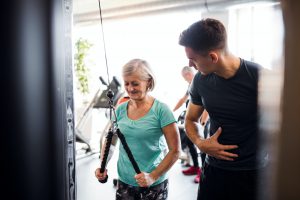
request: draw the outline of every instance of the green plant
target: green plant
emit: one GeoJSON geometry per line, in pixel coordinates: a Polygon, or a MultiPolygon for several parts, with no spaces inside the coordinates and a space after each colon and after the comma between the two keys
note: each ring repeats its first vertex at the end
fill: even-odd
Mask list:
{"type": "Polygon", "coordinates": [[[74,56],[75,66],[75,72],[77,79],[76,83],[77,87],[78,90],[84,95],[89,93],[89,82],[88,78],[89,76],[89,69],[86,65],[86,61],[85,60],[88,52],[92,45],[93,44],[89,43],[86,39],[79,38],[76,43],[75,46],[76,48],[76,52],[74,56]]]}

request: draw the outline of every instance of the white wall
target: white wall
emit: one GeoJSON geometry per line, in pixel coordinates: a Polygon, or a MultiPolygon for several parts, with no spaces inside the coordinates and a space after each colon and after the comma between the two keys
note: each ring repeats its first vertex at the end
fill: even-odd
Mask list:
{"type": "MultiPolygon", "coordinates": [[[[122,66],[128,61],[133,58],[142,58],[147,60],[151,65],[157,78],[158,87],[153,92],[153,96],[167,103],[170,107],[174,107],[177,100],[186,92],[187,84],[183,79],[180,72],[182,67],[188,63],[184,50],[178,43],[178,38],[181,31],[185,29],[191,24],[202,18],[213,17],[219,19],[224,23],[227,29],[229,41],[229,48],[235,54],[243,58],[257,62],[270,69],[275,67],[275,63],[282,60],[282,52],[283,30],[281,11],[278,5],[276,6],[269,4],[253,4],[251,5],[230,8],[220,11],[213,11],[202,13],[197,9],[190,10],[186,9],[179,12],[170,12],[163,14],[130,17],[132,18],[103,21],[103,27],[110,78],[117,75],[122,81],[120,73],[122,66]]],[[[98,78],[100,76],[107,79],[101,30],[100,18],[98,23],[94,23],[90,25],[80,26],[74,26],[74,39],[81,37],[86,38],[94,44],[92,48],[89,56],[91,71],[91,91],[96,91],[101,86],[98,78]]]]}
{"type": "Polygon", "coordinates": [[[228,26],[229,46],[233,53],[243,58],[259,63],[266,68],[271,69],[277,68],[276,63],[282,63],[283,55],[283,35],[284,33],[282,15],[281,9],[279,5],[275,5],[268,3],[270,4],[254,4],[247,6],[234,7],[229,10],[229,22],[228,26]]]}
{"type": "MultiPolygon", "coordinates": [[[[181,68],[189,63],[185,55],[184,48],[178,44],[179,34],[192,23],[201,18],[201,11],[187,11],[183,10],[182,12],[131,18],[105,22],[103,26],[106,49],[108,65],[110,76],[118,76],[122,81],[121,72],[121,67],[129,60],[135,58],[141,58],[147,60],[153,69],[157,79],[157,86],[151,94],[165,103],[166,102],[170,107],[174,107],[178,99],[184,95],[187,88],[187,84],[181,76],[181,68]]],[[[74,28],[74,39],[81,37],[86,38],[94,44],[90,52],[89,58],[95,64],[91,64],[92,84],[93,88],[92,91],[99,87],[98,77],[102,76],[107,79],[105,62],[100,22],[99,20],[99,24],[95,24],[91,26],[79,26],[74,28]]]]}

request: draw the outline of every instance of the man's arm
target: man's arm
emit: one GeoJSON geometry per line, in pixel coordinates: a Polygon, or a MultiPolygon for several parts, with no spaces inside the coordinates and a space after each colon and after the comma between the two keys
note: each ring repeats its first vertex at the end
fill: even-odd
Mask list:
{"type": "Polygon", "coordinates": [[[185,126],[186,132],[191,141],[200,149],[200,151],[205,153],[216,158],[224,160],[232,161],[239,155],[228,152],[226,151],[228,150],[238,148],[238,146],[236,145],[223,145],[218,142],[218,138],[220,135],[222,131],[221,127],[219,127],[217,131],[210,137],[206,139],[202,138],[199,131],[198,126],[200,118],[204,110],[203,106],[192,104],[194,103],[190,102],[187,109],[185,121],[185,126]]]}
{"type": "Polygon", "coordinates": [[[202,139],[199,133],[200,132],[198,126],[200,119],[201,116],[204,110],[205,109],[201,106],[196,105],[191,102],[190,101],[186,112],[185,121],[185,127],[187,135],[194,144],[195,144],[202,140],[202,139]]]}
{"type": "Polygon", "coordinates": [[[186,101],[188,99],[188,95],[186,93],[177,103],[175,107],[173,109],[173,113],[175,111],[183,105],[186,101]]]}

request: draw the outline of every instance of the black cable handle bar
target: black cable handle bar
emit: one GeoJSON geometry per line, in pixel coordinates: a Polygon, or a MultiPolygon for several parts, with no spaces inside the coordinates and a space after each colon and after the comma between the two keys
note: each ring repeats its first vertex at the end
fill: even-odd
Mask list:
{"type": "MultiPolygon", "coordinates": [[[[115,119],[112,123],[112,127],[110,128],[106,137],[106,141],[103,158],[101,162],[100,171],[102,174],[105,170],[107,159],[109,154],[109,150],[111,145],[113,134],[115,134],[116,133],[120,140],[126,153],[127,154],[129,159],[132,164],[134,169],[137,174],[141,173],[141,171],[138,166],[137,162],[136,162],[130,149],[128,145],[124,136],[119,129],[120,128],[116,128],[117,126],[116,115],[115,110],[113,106],[113,102],[112,100],[114,95],[112,91],[109,88],[107,95],[107,96],[109,99],[110,119],[111,121],[112,117],[112,113],[114,115],[115,119]]],[[[107,175],[104,180],[99,180],[99,182],[104,183],[106,183],[108,178],[108,175],[107,175]]]]}

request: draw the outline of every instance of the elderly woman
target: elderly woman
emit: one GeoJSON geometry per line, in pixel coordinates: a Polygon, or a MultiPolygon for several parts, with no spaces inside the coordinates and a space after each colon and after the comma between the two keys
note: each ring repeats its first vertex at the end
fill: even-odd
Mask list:
{"type": "MultiPolygon", "coordinates": [[[[118,127],[125,137],[128,145],[142,173],[136,174],[132,165],[122,145],[119,148],[119,156],[117,165],[119,178],[116,194],[116,199],[119,200],[141,199],[164,200],[168,198],[168,185],[167,172],[179,157],[180,145],[179,134],[175,119],[172,112],[167,105],[161,102],[148,93],[153,90],[155,85],[155,81],[153,73],[149,65],[145,60],[137,59],[133,59],[126,64],[123,68],[122,73],[125,89],[130,99],[117,107],[116,112],[118,127]]],[[[99,167],[95,173],[96,177],[100,180],[104,180],[107,175],[107,171],[101,173],[99,167]]]]}

